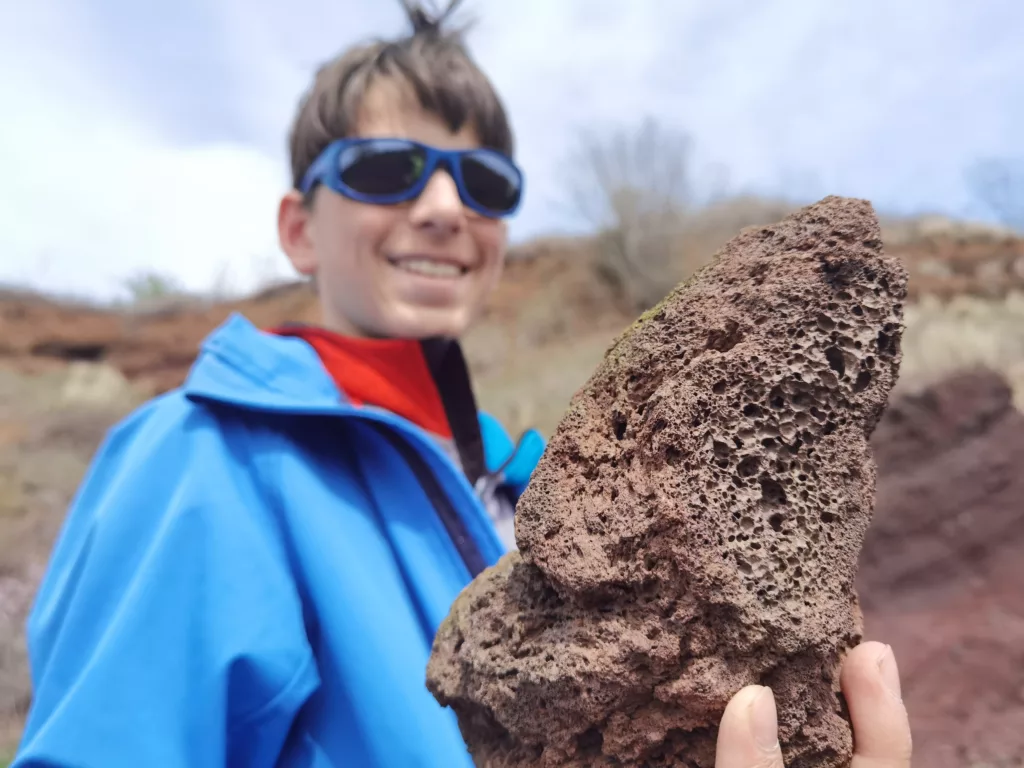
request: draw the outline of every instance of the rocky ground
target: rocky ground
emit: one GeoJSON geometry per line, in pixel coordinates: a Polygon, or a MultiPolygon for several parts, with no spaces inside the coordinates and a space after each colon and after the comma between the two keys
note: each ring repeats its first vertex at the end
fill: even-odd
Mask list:
{"type": "MultiPolygon", "coordinates": [[[[1017,553],[1024,542],[1024,472],[1024,418],[1014,404],[1024,401],[1024,240],[996,234],[934,226],[889,237],[888,249],[902,258],[911,275],[901,381],[872,443],[879,465],[877,510],[864,547],[859,584],[865,610],[867,636],[892,643],[901,665],[919,765],[1006,768],[1024,765],[1024,571],[1017,553]],[[948,376],[982,364],[989,372],[948,376]]],[[[245,301],[211,307],[191,300],[120,313],[11,292],[0,295],[0,718],[0,740],[14,741],[29,697],[22,631],[24,616],[65,509],[93,451],[108,426],[142,398],[175,385],[185,373],[201,337],[232,311],[243,312],[260,325],[315,318],[315,302],[305,286],[283,286],[245,301]]],[[[594,250],[589,243],[541,242],[522,249],[486,319],[466,343],[484,404],[514,429],[536,424],[550,434],[574,392],[598,365],[611,338],[632,318],[588,265],[594,250]]]]}

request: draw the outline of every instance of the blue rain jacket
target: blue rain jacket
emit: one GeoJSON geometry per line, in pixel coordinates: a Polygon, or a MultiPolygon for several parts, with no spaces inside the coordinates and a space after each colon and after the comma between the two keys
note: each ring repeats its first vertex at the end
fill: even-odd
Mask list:
{"type": "MultiPolygon", "coordinates": [[[[386,411],[347,403],[307,343],[262,332],[235,315],[207,339],[185,386],[147,404],[108,434],[71,507],[29,618],[28,635],[34,698],[14,768],[197,768],[293,766],[307,768],[457,768],[472,765],[452,712],[439,706],[425,687],[425,670],[435,630],[476,568],[493,564],[505,551],[489,517],[463,474],[424,430],[386,411]],[[464,551],[473,551],[481,562],[468,564],[464,551]]],[[[507,483],[521,493],[544,447],[540,436],[531,431],[517,448],[492,418],[480,416],[488,467],[503,466],[507,483]]]]}

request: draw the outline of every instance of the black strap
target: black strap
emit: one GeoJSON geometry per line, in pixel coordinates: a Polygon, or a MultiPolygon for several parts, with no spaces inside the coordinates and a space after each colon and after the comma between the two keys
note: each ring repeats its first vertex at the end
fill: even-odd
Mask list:
{"type": "Polygon", "coordinates": [[[451,428],[455,444],[463,470],[471,485],[475,487],[480,478],[486,474],[486,462],[477,404],[471,383],[468,366],[460,345],[456,340],[435,338],[422,341],[421,345],[426,362],[436,385],[451,428]]]}
{"type": "Polygon", "coordinates": [[[408,442],[386,426],[373,424],[374,428],[391,444],[407,463],[445,528],[471,576],[475,577],[486,568],[486,563],[480,550],[439,481],[422,456],[408,442]]]}

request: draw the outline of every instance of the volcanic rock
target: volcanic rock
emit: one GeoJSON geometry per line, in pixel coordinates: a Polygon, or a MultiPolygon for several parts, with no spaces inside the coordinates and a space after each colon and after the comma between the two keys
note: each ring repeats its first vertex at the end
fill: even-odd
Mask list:
{"type": "Polygon", "coordinates": [[[518,550],[478,577],[459,597],[437,635],[428,669],[428,686],[438,700],[454,710],[477,766],[713,766],[718,721],[730,697],[746,684],[771,685],[777,698],[782,746],[788,767],[848,765],[852,750],[851,731],[837,682],[842,656],[861,639],[861,619],[853,584],[859,551],[872,515],[875,471],[868,444],[898,373],[906,276],[899,262],[883,253],[877,219],[867,201],[830,197],[772,226],[746,230],[722,249],[714,261],[621,336],[587,384],[576,394],[519,504],[516,526],[518,550]]]}

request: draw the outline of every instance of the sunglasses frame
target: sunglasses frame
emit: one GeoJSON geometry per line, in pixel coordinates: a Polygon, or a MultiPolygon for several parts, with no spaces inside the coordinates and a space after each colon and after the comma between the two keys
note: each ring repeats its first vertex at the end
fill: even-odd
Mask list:
{"type": "Polygon", "coordinates": [[[333,191],[358,202],[380,205],[392,205],[412,200],[419,196],[439,167],[443,165],[455,182],[462,204],[488,218],[506,218],[516,213],[522,203],[525,179],[521,169],[505,154],[489,148],[477,148],[462,150],[443,150],[411,139],[380,137],[346,138],[333,141],[323,150],[304,175],[299,191],[307,196],[317,183],[322,183],[333,191]],[[372,195],[359,192],[343,182],[339,165],[340,156],[345,150],[365,144],[385,144],[389,143],[419,149],[425,153],[425,166],[419,180],[409,188],[401,192],[388,195],[372,195]],[[515,205],[507,211],[494,211],[475,201],[469,193],[462,174],[461,159],[467,155],[489,155],[498,158],[514,172],[519,185],[519,194],[515,205]]]}

